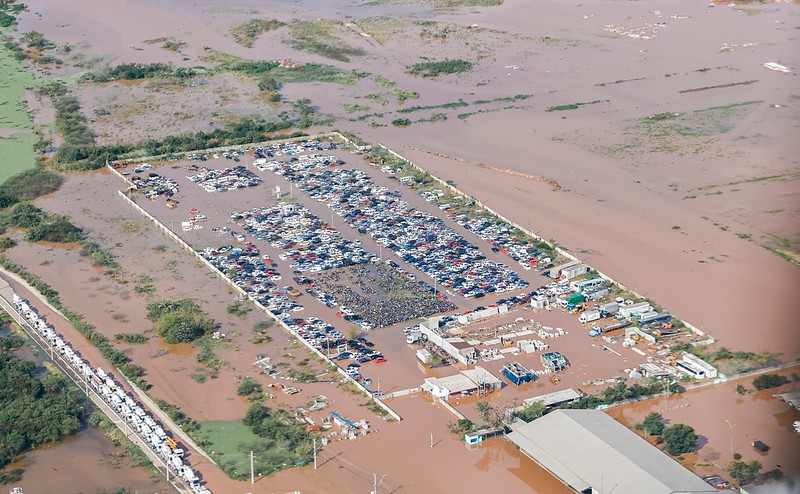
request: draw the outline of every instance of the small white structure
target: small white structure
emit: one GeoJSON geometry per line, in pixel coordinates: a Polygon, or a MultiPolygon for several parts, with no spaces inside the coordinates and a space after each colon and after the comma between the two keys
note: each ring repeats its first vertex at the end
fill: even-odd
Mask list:
{"type": "Polygon", "coordinates": [[[619,314],[624,317],[629,317],[635,314],[641,314],[646,312],[651,311],[652,308],[649,302],[640,302],[630,305],[625,305],[620,307],[618,313],[619,314]]]}
{"type": "Polygon", "coordinates": [[[457,374],[440,378],[426,378],[421,386],[421,389],[430,393],[433,397],[447,401],[451,395],[460,394],[467,394],[477,391],[481,389],[488,392],[501,387],[503,382],[498,378],[482,367],[478,366],[473,369],[467,370],[457,374]]]}
{"type": "Polygon", "coordinates": [[[561,275],[567,279],[571,279],[586,273],[590,268],[585,264],[582,263],[567,267],[561,270],[561,275]]]}
{"type": "Polygon", "coordinates": [[[679,370],[697,379],[707,378],[712,379],[717,377],[718,373],[717,369],[698,357],[685,351],[682,359],[676,362],[675,366],[679,370]]]}

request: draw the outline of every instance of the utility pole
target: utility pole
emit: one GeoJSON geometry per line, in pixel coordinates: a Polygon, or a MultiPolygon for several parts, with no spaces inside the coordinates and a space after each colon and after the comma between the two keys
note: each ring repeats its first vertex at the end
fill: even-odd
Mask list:
{"type": "Polygon", "coordinates": [[[251,485],[254,484],[254,461],[253,452],[251,449],[250,454],[250,467],[251,485]]]}
{"type": "Polygon", "coordinates": [[[727,424],[729,428],[730,438],[730,450],[731,458],[733,455],[733,443],[732,428],[736,425],[731,423],[729,420],[725,419],[725,421],[727,424]]]}
{"type": "Polygon", "coordinates": [[[433,434],[431,431],[430,438],[430,447],[432,448],[434,447],[434,443],[433,434]]]}
{"type": "Polygon", "coordinates": [[[317,467],[317,455],[316,438],[313,438],[313,442],[314,458],[314,468],[316,471],[317,467]]]}
{"type": "Polygon", "coordinates": [[[384,474],[381,478],[379,482],[377,478],[377,473],[373,473],[373,489],[370,494],[377,494],[377,490],[379,485],[382,484],[383,480],[388,474],[384,474]]]}

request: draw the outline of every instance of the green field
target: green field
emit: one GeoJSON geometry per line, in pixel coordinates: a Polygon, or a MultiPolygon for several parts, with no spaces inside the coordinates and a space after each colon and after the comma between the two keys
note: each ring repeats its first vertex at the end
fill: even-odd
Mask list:
{"type": "Polygon", "coordinates": [[[35,163],[34,144],[37,140],[36,135],[30,132],[33,128],[33,123],[23,104],[23,98],[27,89],[35,85],[36,81],[33,75],[28,72],[24,63],[13,58],[10,51],[5,46],[0,46],[0,129],[20,129],[28,132],[20,133],[7,138],[0,139],[0,183],[4,182],[7,178],[24,170],[33,167],[35,163]]]}
{"type": "Polygon", "coordinates": [[[218,463],[222,466],[224,471],[234,478],[241,476],[249,475],[249,446],[263,440],[252,432],[250,428],[245,425],[242,420],[224,421],[201,422],[199,436],[211,444],[204,447],[205,451],[218,463]]]}

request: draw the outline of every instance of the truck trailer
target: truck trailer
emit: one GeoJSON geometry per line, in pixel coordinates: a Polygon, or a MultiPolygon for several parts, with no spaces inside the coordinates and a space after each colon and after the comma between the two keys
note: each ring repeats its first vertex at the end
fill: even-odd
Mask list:
{"type": "Polygon", "coordinates": [[[578,319],[580,323],[585,323],[597,320],[601,318],[600,311],[595,309],[591,309],[584,312],[580,315],[578,319]]]}

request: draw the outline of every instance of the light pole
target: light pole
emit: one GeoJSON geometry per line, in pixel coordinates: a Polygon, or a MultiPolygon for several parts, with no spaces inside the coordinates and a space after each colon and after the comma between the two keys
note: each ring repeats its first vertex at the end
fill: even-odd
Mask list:
{"type": "Polygon", "coordinates": [[[733,426],[734,428],[736,424],[732,424],[729,420],[725,419],[725,421],[727,424],[729,428],[730,438],[730,450],[731,458],[733,455],[733,439],[732,432],[733,426]]]}
{"type": "Polygon", "coordinates": [[[389,474],[384,474],[378,481],[377,477],[377,473],[373,473],[373,489],[370,494],[377,494],[377,490],[378,488],[382,483],[384,479],[389,474]]]}

